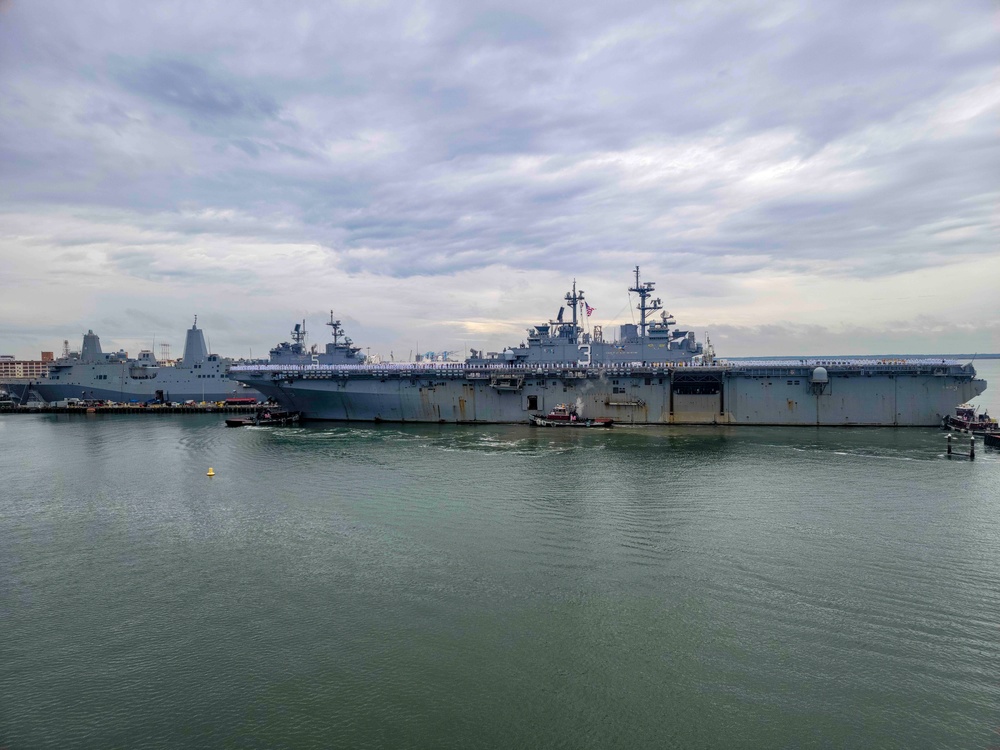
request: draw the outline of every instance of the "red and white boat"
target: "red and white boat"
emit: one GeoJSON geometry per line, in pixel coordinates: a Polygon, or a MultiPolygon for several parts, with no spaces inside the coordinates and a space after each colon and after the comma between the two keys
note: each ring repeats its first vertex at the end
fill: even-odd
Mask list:
{"type": "Polygon", "coordinates": [[[609,418],[584,419],[578,415],[575,406],[564,404],[559,404],[546,415],[532,415],[532,424],[537,426],[548,427],[603,428],[610,428],[614,422],[609,418]]]}
{"type": "Polygon", "coordinates": [[[985,412],[977,413],[976,408],[970,404],[962,404],[956,408],[956,413],[945,418],[943,428],[951,430],[976,435],[1000,435],[1000,425],[996,419],[991,417],[985,412]]]}

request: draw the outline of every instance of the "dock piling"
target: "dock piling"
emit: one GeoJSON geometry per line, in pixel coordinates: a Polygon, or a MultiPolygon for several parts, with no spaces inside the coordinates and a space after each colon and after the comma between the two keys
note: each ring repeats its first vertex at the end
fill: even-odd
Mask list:
{"type": "Polygon", "coordinates": [[[953,437],[950,432],[947,436],[947,456],[949,457],[967,458],[971,460],[975,460],[975,435],[970,436],[970,445],[968,454],[955,452],[953,448],[953,437]]]}

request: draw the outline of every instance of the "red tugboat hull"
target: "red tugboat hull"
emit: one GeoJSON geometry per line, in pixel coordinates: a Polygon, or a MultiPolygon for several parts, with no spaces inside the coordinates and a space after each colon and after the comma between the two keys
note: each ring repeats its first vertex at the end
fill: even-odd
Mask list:
{"type": "Polygon", "coordinates": [[[564,404],[559,404],[548,414],[544,416],[538,415],[531,415],[531,425],[546,427],[599,428],[608,428],[612,426],[613,420],[609,418],[583,419],[577,413],[575,407],[564,404]]]}
{"type": "Polygon", "coordinates": [[[531,424],[536,426],[549,427],[574,428],[609,428],[613,426],[613,421],[609,419],[581,420],[574,421],[552,420],[539,416],[533,416],[531,424]]]}
{"type": "Polygon", "coordinates": [[[1000,436],[1000,425],[995,418],[991,418],[987,413],[977,414],[974,406],[967,404],[956,407],[956,414],[947,416],[944,421],[943,428],[972,435],[981,436],[993,435],[1000,436]]]}

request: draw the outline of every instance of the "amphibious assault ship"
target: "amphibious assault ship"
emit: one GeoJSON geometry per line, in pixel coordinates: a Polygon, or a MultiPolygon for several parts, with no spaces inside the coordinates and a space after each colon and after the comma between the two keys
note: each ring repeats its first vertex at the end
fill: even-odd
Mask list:
{"type": "Polygon", "coordinates": [[[123,351],[112,353],[103,352],[98,335],[90,329],[84,336],[80,352],[71,352],[53,362],[46,377],[32,382],[31,387],[46,401],[50,402],[73,398],[122,402],[139,401],[181,402],[188,401],[218,401],[233,397],[260,397],[260,393],[230,379],[229,372],[233,361],[208,352],[203,330],[197,327],[197,317],[191,328],[187,330],[183,357],[176,365],[166,366],[157,361],[152,351],[144,350],[133,360],[123,351]]]}
{"type": "Polygon", "coordinates": [[[943,416],[985,390],[986,382],[977,378],[973,366],[949,360],[887,358],[758,360],[730,361],[716,359],[710,344],[697,342],[692,332],[675,330],[675,319],[663,310],[661,300],[653,298],[655,283],[641,281],[638,268],[630,291],[638,295],[639,324],[623,326],[618,339],[606,342],[599,326],[587,334],[579,321],[592,310],[575,284],[564,299],[572,317],[566,321],[564,306],[555,319],[528,329],[527,341],[499,352],[474,351],[464,363],[421,362],[368,364],[356,361],[286,361],[272,355],[271,363],[233,366],[230,377],[256,389],[306,419],[472,423],[523,423],[563,403],[572,403],[583,419],[611,419],[617,424],[836,425],[940,426],[943,416]],[[660,310],[659,321],[649,317],[660,310]]]}

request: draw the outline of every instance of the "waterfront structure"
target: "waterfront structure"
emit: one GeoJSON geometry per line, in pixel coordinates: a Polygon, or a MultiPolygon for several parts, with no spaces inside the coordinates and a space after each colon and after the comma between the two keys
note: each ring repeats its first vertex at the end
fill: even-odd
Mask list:
{"type": "Polygon", "coordinates": [[[611,419],[617,424],[844,425],[939,426],[946,414],[986,389],[971,365],[948,360],[886,358],[758,360],[738,361],[717,360],[710,345],[697,342],[692,332],[671,330],[675,320],[663,311],[659,322],[649,320],[649,314],[661,308],[660,299],[652,299],[653,283],[641,283],[637,267],[633,292],[638,295],[639,325],[624,328],[618,340],[606,343],[598,331],[587,335],[579,324],[578,311],[592,311],[575,285],[565,297],[572,314],[568,321],[563,307],[555,320],[529,328],[526,343],[497,352],[474,351],[464,363],[331,363],[287,361],[273,355],[271,363],[233,366],[231,376],[308,419],[474,423],[523,423],[564,403],[572,403],[582,419],[611,419]]]}
{"type": "Polygon", "coordinates": [[[0,384],[8,379],[35,378],[46,376],[51,358],[47,361],[44,355],[52,353],[44,352],[41,360],[19,360],[10,355],[0,355],[0,384]]]}
{"type": "Polygon", "coordinates": [[[49,365],[52,358],[50,352],[42,352],[41,360],[18,360],[12,355],[0,355],[0,391],[4,392],[17,403],[21,403],[29,399],[31,384],[47,375],[49,365]]]}

